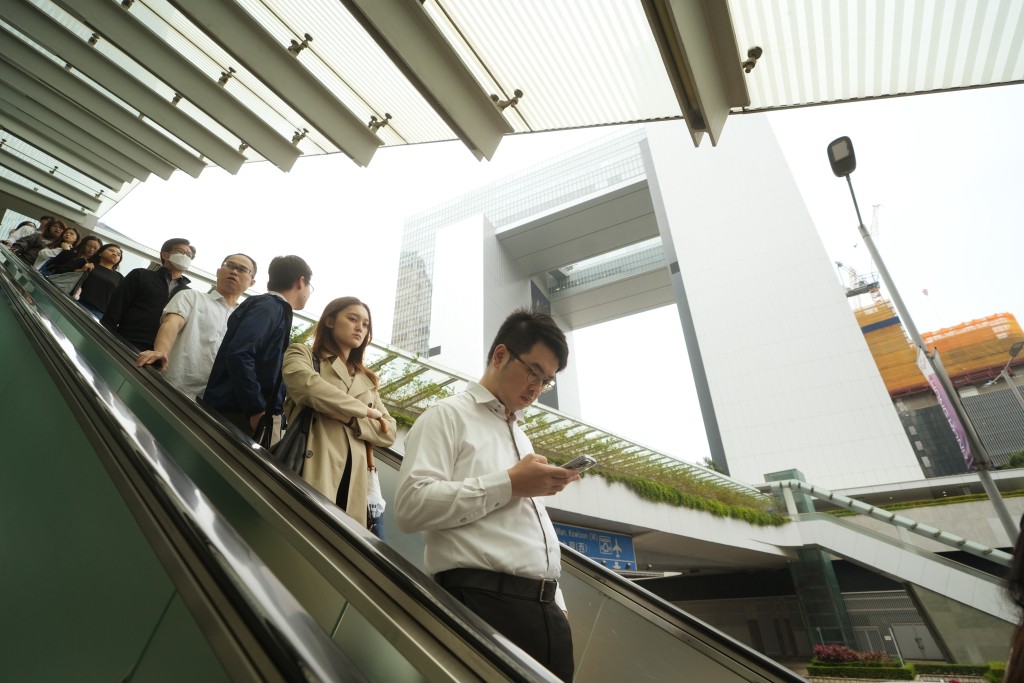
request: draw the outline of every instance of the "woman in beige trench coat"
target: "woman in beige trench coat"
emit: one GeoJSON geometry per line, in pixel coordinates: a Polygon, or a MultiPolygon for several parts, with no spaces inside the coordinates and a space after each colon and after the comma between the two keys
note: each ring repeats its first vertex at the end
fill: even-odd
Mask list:
{"type": "Polygon", "coordinates": [[[352,517],[366,525],[367,499],[367,443],[388,448],[395,442],[396,423],[382,403],[377,389],[378,379],[374,372],[363,365],[363,355],[373,333],[369,309],[355,297],[341,297],[328,304],[316,325],[312,348],[302,344],[292,344],[286,351],[283,362],[283,380],[287,390],[286,413],[289,424],[295,424],[303,406],[310,406],[315,410],[306,446],[312,453],[303,466],[303,478],[324,495],[334,501],[352,517]],[[316,372],[311,364],[314,354],[320,358],[320,372],[316,372]]]}

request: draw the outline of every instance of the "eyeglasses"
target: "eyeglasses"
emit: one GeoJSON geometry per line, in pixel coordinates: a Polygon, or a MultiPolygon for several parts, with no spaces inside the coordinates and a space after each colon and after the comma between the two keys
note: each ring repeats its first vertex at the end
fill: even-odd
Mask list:
{"type": "Polygon", "coordinates": [[[185,246],[184,246],[170,250],[170,254],[173,255],[177,254],[186,256],[192,258],[193,254],[190,248],[185,246]]]}
{"type": "Polygon", "coordinates": [[[308,278],[304,278],[306,284],[310,291],[310,295],[312,295],[315,291],[315,289],[308,278]]]}
{"type": "Polygon", "coordinates": [[[548,378],[537,372],[532,366],[521,359],[516,353],[509,351],[511,357],[522,364],[526,368],[528,375],[528,384],[541,387],[541,393],[546,393],[555,387],[556,381],[554,377],[548,378]]]}
{"type": "Polygon", "coordinates": [[[229,270],[234,271],[242,275],[248,275],[252,273],[251,269],[243,265],[228,261],[224,261],[221,266],[229,270]]]}

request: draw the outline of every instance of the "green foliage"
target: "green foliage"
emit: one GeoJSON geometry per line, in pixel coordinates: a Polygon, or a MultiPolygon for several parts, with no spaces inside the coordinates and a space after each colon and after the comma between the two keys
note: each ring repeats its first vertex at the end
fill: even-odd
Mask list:
{"type": "Polygon", "coordinates": [[[779,526],[787,521],[785,517],[762,510],[731,504],[709,497],[697,495],[673,486],[630,475],[603,471],[598,467],[590,471],[602,477],[608,481],[621,483],[641,498],[654,502],[706,512],[715,516],[736,519],[758,526],[779,526]]]}
{"type": "Polygon", "coordinates": [[[990,661],[988,671],[985,672],[984,677],[990,683],[1003,683],[1005,676],[1007,662],[1003,661],[990,661]]]}
{"type": "Polygon", "coordinates": [[[915,662],[914,664],[917,674],[942,675],[950,675],[954,676],[961,675],[982,676],[990,669],[989,664],[959,664],[939,662],[915,662]]]}
{"type": "Polygon", "coordinates": [[[1010,456],[1008,462],[1004,467],[1007,469],[1024,467],[1024,450],[1013,452],[1010,456]]]}
{"type": "Polygon", "coordinates": [[[310,344],[313,334],[314,328],[313,324],[300,324],[292,326],[290,339],[291,343],[295,343],[310,344]]]}
{"type": "Polygon", "coordinates": [[[808,665],[808,674],[812,676],[824,676],[842,678],[854,678],[878,680],[913,680],[915,676],[914,667],[910,665],[902,667],[890,667],[857,665],[853,664],[821,666],[822,665],[808,665]]]}

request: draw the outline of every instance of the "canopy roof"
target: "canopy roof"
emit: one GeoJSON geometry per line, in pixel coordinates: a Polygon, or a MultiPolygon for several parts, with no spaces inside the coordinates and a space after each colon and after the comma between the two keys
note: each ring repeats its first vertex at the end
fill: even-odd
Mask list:
{"type": "Polygon", "coordinates": [[[89,226],[135,184],[153,174],[166,178],[177,169],[196,177],[210,164],[236,173],[245,161],[264,159],[287,171],[300,156],[342,152],[364,166],[379,146],[459,139],[479,158],[490,158],[505,134],[685,117],[695,144],[724,135],[728,114],[1024,81],[1024,0],[901,0],[501,0],[67,0],[4,0],[0,5],[0,207],[28,215],[54,213],[89,226]]]}

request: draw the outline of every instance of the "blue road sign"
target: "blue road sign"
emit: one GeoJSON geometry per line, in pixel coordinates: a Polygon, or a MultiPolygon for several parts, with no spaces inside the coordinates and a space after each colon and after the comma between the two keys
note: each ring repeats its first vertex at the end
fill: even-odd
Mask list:
{"type": "Polygon", "coordinates": [[[635,554],[632,537],[627,535],[564,524],[555,523],[554,526],[560,542],[613,570],[637,570],[635,554]]]}

